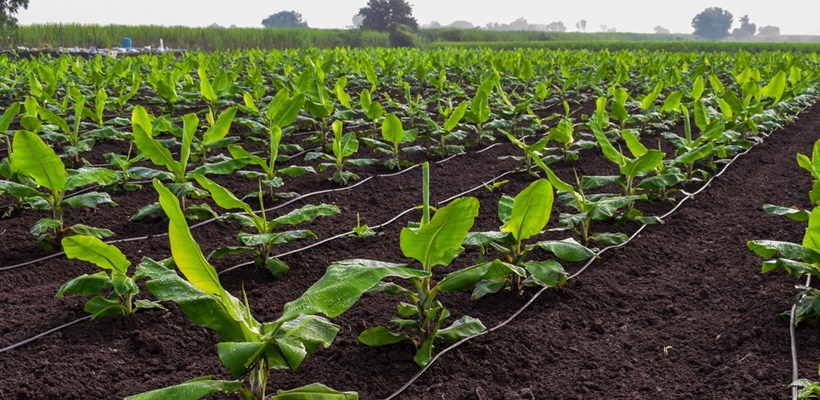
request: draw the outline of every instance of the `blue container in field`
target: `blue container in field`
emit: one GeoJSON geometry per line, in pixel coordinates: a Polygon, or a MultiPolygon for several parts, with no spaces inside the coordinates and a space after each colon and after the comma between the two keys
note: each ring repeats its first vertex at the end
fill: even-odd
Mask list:
{"type": "Polygon", "coordinates": [[[132,47],[132,40],[130,37],[126,37],[123,39],[122,46],[123,48],[127,49],[131,49],[132,47]]]}

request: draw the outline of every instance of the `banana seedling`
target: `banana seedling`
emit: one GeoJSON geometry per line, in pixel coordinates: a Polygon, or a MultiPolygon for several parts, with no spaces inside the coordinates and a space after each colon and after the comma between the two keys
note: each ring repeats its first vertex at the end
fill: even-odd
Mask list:
{"type": "MultiPolygon", "coordinates": [[[[662,166],[665,154],[658,150],[648,150],[631,130],[623,129],[620,133],[633,157],[628,157],[616,148],[612,144],[604,133],[606,126],[598,116],[593,116],[590,121],[590,126],[606,158],[617,165],[621,174],[615,181],[622,186],[625,196],[635,196],[639,187],[635,180],[655,171],[662,166]]],[[[608,181],[610,177],[605,177],[604,181],[608,181]]]]}
{"type": "Polygon", "coordinates": [[[526,286],[558,287],[566,283],[566,274],[561,264],[555,259],[540,261],[530,260],[530,252],[539,248],[554,255],[557,259],[576,262],[585,261],[595,255],[591,250],[578,243],[574,239],[541,241],[531,244],[523,243],[537,235],[547,226],[551,215],[554,197],[552,185],[545,179],[539,179],[528,186],[515,197],[503,196],[498,207],[498,215],[503,224],[498,231],[469,233],[464,244],[480,246],[483,259],[488,247],[500,253],[501,258],[493,260],[488,264],[504,264],[513,272],[511,275],[492,280],[483,280],[476,285],[473,292],[473,298],[480,298],[488,294],[496,293],[506,287],[510,288],[520,296],[526,286]]]}
{"type": "Polygon", "coordinates": [[[339,184],[345,185],[350,181],[359,179],[358,175],[345,169],[347,165],[360,166],[366,166],[375,164],[377,160],[368,158],[356,159],[350,159],[349,157],[357,153],[359,148],[359,142],[354,133],[350,132],[343,134],[343,122],[338,120],[333,122],[332,127],[334,138],[331,144],[332,155],[320,152],[311,152],[306,155],[306,160],[311,161],[316,159],[326,161],[317,165],[320,172],[333,167],[335,170],[330,179],[339,184]]]}
{"type": "MultiPolygon", "coordinates": [[[[339,392],[317,383],[290,390],[280,391],[268,397],[268,377],[271,369],[295,371],[305,359],[321,347],[329,347],[340,328],[318,313],[333,318],[347,310],[353,302],[341,301],[325,292],[319,293],[308,290],[298,303],[294,302],[286,304],[281,317],[271,322],[260,322],[253,317],[246,294],[241,300],[233,296],[222,286],[215,269],[205,258],[200,247],[193,238],[177,197],[158,181],[154,179],[154,187],[158,191],[160,203],[169,219],[169,237],[173,262],[185,279],[179,276],[175,270],[155,262],[142,263],[136,274],[148,277],[146,287],[160,301],[174,302],[196,324],[215,331],[223,341],[216,346],[219,359],[235,380],[218,380],[208,376],[195,379],[181,384],[128,397],[127,400],[196,400],[215,393],[239,394],[245,400],[286,399],[311,399],[316,398],[346,400],[358,399],[357,393],[339,392]]],[[[345,295],[362,296],[355,289],[345,295]]],[[[391,271],[383,271],[381,276],[391,276],[391,271]]]]}
{"type": "Polygon", "coordinates": [[[558,178],[552,170],[540,159],[534,159],[536,165],[545,172],[550,183],[559,194],[559,198],[563,204],[576,210],[576,214],[562,213],[559,217],[559,223],[567,228],[572,230],[581,237],[582,241],[585,246],[592,242],[601,245],[624,243],[628,237],[621,233],[592,233],[590,229],[592,221],[600,221],[610,219],[621,213],[624,208],[638,200],[640,196],[621,196],[609,194],[586,194],[580,178],[576,174],[576,182],[578,189],[558,178]]]}
{"type": "MultiPolygon", "coordinates": [[[[142,276],[128,276],[128,270],[130,263],[122,252],[114,246],[105,243],[97,237],[82,235],[76,235],[62,239],[62,247],[68,259],[76,259],[91,263],[104,270],[91,275],[85,274],[75,278],[61,286],[55,297],[62,298],[66,295],[87,296],[97,295],[85,303],[84,310],[92,315],[92,319],[96,319],[110,316],[125,316],[130,315],[141,309],[165,309],[158,302],[147,300],[134,300],[140,291],[136,283],[142,276]],[[99,294],[110,289],[111,294],[99,294]]],[[[143,262],[154,262],[147,259],[143,262]]]]}
{"type": "MultiPolygon", "coordinates": [[[[194,114],[188,114],[182,117],[183,126],[178,133],[181,138],[179,158],[175,160],[170,151],[163,142],[155,138],[154,118],[141,106],[135,106],[132,115],[132,126],[134,142],[142,154],[157,166],[165,167],[168,173],[167,177],[174,181],[169,185],[179,198],[187,215],[192,218],[209,218],[216,215],[206,204],[188,205],[188,198],[204,198],[206,194],[192,184],[194,174],[228,174],[248,164],[244,159],[231,159],[214,163],[208,163],[189,171],[189,164],[199,122],[198,117],[194,114]]],[[[154,203],[140,209],[131,220],[139,220],[153,214],[158,213],[161,209],[159,203],[154,203]]],[[[202,141],[204,143],[208,141],[209,130],[202,141]]],[[[174,126],[167,130],[175,130],[179,128],[174,126]]]]}
{"type": "MultiPolygon", "coordinates": [[[[749,249],[765,260],[762,264],[761,273],[765,274],[781,269],[794,276],[800,278],[810,275],[815,278],[820,278],[820,207],[815,207],[811,212],[808,221],[808,227],[801,243],[796,243],[768,240],[752,240],[747,243],[749,249]]],[[[820,320],[820,290],[810,287],[801,287],[801,291],[797,298],[797,307],[795,317],[795,323],[807,320],[815,321],[820,320]]]]}
{"type": "Polygon", "coordinates": [[[403,165],[409,163],[400,161],[400,155],[402,152],[407,153],[421,152],[425,148],[419,145],[402,147],[403,144],[411,143],[415,141],[418,133],[417,129],[405,130],[400,118],[394,114],[389,114],[383,119],[381,129],[382,137],[386,142],[376,140],[362,137],[362,141],[382,152],[387,154],[391,157],[385,162],[385,166],[389,169],[400,169],[403,165]]]}
{"type": "Polygon", "coordinates": [[[450,105],[444,107],[439,100],[438,107],[438,112],[441,119],[444,120],[444,124],[440,125],[425,113],[421,117],[426,123],[428,128],[431,132],[430,135],[432,139],[437,141],[438,145],[432,151],[441,156],[449,154],[456,154],[464,152],[464,146],[457,144],[447,144],[453,142],[458,142],[464,139],[466,136],[465,132],[456,129],[466,114],[469,103],[463,102],[454,108],[450,105]]]}
{"type": "MultiPolygon", "coordinates": [[[[372,293],[382,292],[403,297],[406,301],[398,304],[399,317],[391,320],[400,331],[394,332],[381,325],[367,330],[359,334],[359,341],[370,346],[382,346],[410,340],[417,349],[414,359],[418,365],[426,365],[431,359],[435,340],[457,340],[483,331],[485,327],[479,320],[469,317],[460,318],[445,329],[441,326],[451,313],[436,298],[439,293],[457,291],[485,279],[496,279],[513,273],[504,265],[476,265],[452,272],[436,283],[432,279],[432,271],[435,266],[449,266],[463,250],[461,246],[478,213],[479,201],[474,198],[461,198],[439,209],[430,217],[432,209],[429,204],[429,166],[425,163],[423,167],[424,186],[421,224],[416,227],[407,227],[402,230],[399,242],[402,253],[417,263],[415,269],[412,263],[399,264],[357,259],[336,262],[329,266],[324,276],[310,288],[308,292],[337,294],[334,301],[346,304],[359,298],[343,294],[358,290],[366,290],[372,293]],[[392,271],[394,277],[407,280],[412,285],[412,290],[391,282],[383,282],[385,276],[383,271],[392,271]]],[[[291,304],[307,303],[312,296],[304,296],[291,304]]]]}
{"type": "Polygon", "coordinates": [[[51,249],[68,233],[85,234],[100,237],[113,237],[113,232],[80,224],[67,227],[64,223],[63,216],[66,208],[95,208],[103,204],[116,205],[108,194],[94,191],[66,198],[66,191],[94,183],[107,183],[102,179],[111,179],[111,174],[102,174],[103,170],[90,169],[85,173],[81,170],[68,172],[59,156],[37,134],[22,130],[15,133],[12,145],[11,165],[13,170],[20,178],[20,182],[0,181],[0,193],[5,193],[29,203],[35,209],[51,211],[51,218],[42,218],[31,228],[31,232],[38,238],[38,242],[46,249],[51,249]]]}
{"type": "Polygon", "coordinates": [[[261,186],[258,195],[260,211],[256,211],[247,203],[241,200],[225,188],[201,175],[195,175],[196,181],[210,193],[211,197],[218,206],[227,210],[237,210],[244,213],[231,213],[226,216],[236,221],[245,228],[255,229],[255,233],[239,233],[237,239],[242,246],[227,246],[219,248],[210,254],[208,258],[251,252],[255,254],[255,266],[260,267],[265,266],[275,277],[289,270],[288,266],[281,260],[271,257],[274,246],[291,243],[298,240],[317,236],[311,230],[298,230],[276,231],[285,226],[295,226],[318,218],[337,215],[340,211],[336,206],[324,204],[316,205],[307,205],[276,218],[268,220],[264,208],[261,186]]]}
{"type": "MultiPolygon", "coordinates": [[[[239,145],[235,144],[228,146],[228,150],[233,158],[237,160],[242,160],[248,164],[258,167],[262,171],[252,170],[239,170],[239,175],[258,180],[266,187],[270,198],[276,197],[275,190],[284,184],[283,177],[296,177],[315,172],[312,167],[300,166],[290,166],[279,169],[276,164],[280,158],[281,142],[284,135],[283,127],[289,127],[294,123],[305,102],[305,97],[301,94],[292,95],[286,90],[281,90],[270,102],[264,115],[258,110],[251,95],[245,92],[245,106],[247,111],[256,116],[261,116],[267,124],[267,154],[261,155],[251,153],[239,145]]],[[[296,150],[302,150],[298,146],[296,150]]]]}

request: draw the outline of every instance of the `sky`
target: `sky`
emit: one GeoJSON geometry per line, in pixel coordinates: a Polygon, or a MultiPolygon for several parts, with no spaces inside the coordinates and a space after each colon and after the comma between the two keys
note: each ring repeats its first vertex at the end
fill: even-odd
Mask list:
{"type": "MultiPolygon", "coordinates": [[[[735,24],[746,13],[757,26],[771,25],[780,26],[782,34],[801,35],[820,35],[820,0],[567,0],[555,1],[521,0],[506,0],[495,3],[471,0],[408,0],[420,25],[435,21],[445,25],[457,20],[465,20],[481,27],[489,22],[508,23],[523,16],[531,24],[544,24],[561,20],[571,32],[577,22],[585,18],[588,32],[600,31],[602,25],[624,32],[652,32],[655,26],[660,25],[675,33],[692,33],[691,20],[698,13],[708,7],[717,6],[730,11],[735,17],[735,24]]],[[[263,2],[256,0],[130,0],[31,0],[29,9],[20,11],[18,18],[21,24],[46,23],[82,23],[140,25],[144,24],[165,25],[206,26],[215,23],[223,26],[260,27],[261,19],[280,10],[293,10],[300,13],[312,28],[343,28],[352,24],[352,18],[368,0],[281,0],[273,2],[263,2]]]]}

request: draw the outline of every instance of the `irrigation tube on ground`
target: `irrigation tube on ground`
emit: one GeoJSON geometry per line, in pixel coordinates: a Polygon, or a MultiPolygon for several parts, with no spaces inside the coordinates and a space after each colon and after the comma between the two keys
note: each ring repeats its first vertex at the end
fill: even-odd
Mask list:
{"type": "MultiPolygon", "coordinates": [[[[420,164],[416,164],[405,169],[395,173],[373,175],[363,179],[352,185],[340,188],[318,191],[304,194],[272,207],[264,210],[266,212],[271,212],[307,198],[323,194],[330,193],[347,191],[359,186],[375,178],[386,178],[398,176],[419,167],[420,164]]],[[[0,267],[0,272],[17,269],[61,256],[65,252],[59,252],[47,256],[5,267],[0,267]]],[[[150,235],[106,241],[107,244],[117,244],[138,241],[167,236],[167,233],[161,233],[154,235],[150,235]]],[[[190,226],[192,230],[209,224],[218,220],[220,218],[213,218],[190,226]]],[[[452,159],[470,153],[460,153],[446,159],[437,161],[437,165],[452,159]]],[[[500,144],[496,143],[474,153],[480,154],[500,144]]],[[[245,214],[243,211],[235,214],[245,214]]],[[[141,182],[145,184],[151,182],[141,182]]],[[[226,213],[223,217],[231,213],[226,213]]]]}
{"type": "MultiPolygon", "coordinates": [[[[799,380],[799,370],[797,348],[797,341],[795,328],[796,316],[795,318],[797,303],[796,301],[791,308],[789,321],[790,325],[789,329],[790,335],[790,349],[792,361],[792,382],[799,380]]],[[[794,400],[798,400],[798,388],[795,386],[791,386],[792,398],[794,400]]],[[[812,279],[810,274],[806,279],[805,287],[810,287],[812,279]]]]}
{"type": "MultiPolygon", "coordinates": [[[[34,336],[19,343],[0,349],[0,353],[19,347],[88,319],[91,317],[87,316],[52,329],[34,336]]],[[[273,256],[273,258],[279,258],[302,252],[329,242],[355,234],[353,231],[347,231],[313,243],[304,247],[293,250],[273,256]]],[[[417,207],[413,207],[403,211],[390,219],[378,225],[372,226],[371,229],[380,229],[396,221],[405,215],[417,209],[417,207]]],[[[253,265],[254,261],[250,261],[227,268],[218,272],[218,275],[222,275],[240,268],[253,265]]],[[[168,234],[160,235],[140,237],[119,240],[117,243],[144,240],[149,237],[160,237],[168,234]]],[[[398,173],[389,174],[380,176],[386,177],[399,175],[417,167],[419,163],[409,168],[398,173]]],[[[28,263],[32,263],[60,256],[64,253],[57,253],[28,263]]],[[[514,171],[508,171],[490,181],[493,182],[514,171]]],[[[478,186],[465,193],[478,190],[484,186],[478,186]]],[[[352,188],[346,187],[345,190],[352,188]]],[[[12,267],[6,267],[7,270],[12,267]]]]}
{"type": "MultiPolygon", "coordinates": [[[[437,354],[416,374],[400,388],[383,400],[392,400],[401,394],[417,380],[438,360],[445,354],[457,348],[463,344],[473,339],[490,333],[502,328],[512,322],[549,288],[544,287],[533,295],[534,296],[508,318],[497,325],[487,330],[471,336],[462,339],[444,349],[437,354]]],[[[755,147],[768,137],[768,134],[761,134],[762,139],[753,144],[747,149],[733,157],[723,168],[720,172],[713,176],[699,189],[693,193],[689,194],[679,201],[673,209],[656,219],[662,221],[680,208],[685,202],[699,194],[712,184],[714,180],[724,174],[732,164],[742,156],[747,154],[755,147]]],[[[596,253],[586,264],[573,274],[567,277],[568,281],[576,278],[580,275],[604,253],[610,250],[622,247],[636,238],[648,225],[643,223],[625,242],[607,247],[596,253]]]]}
{"type": "Polygon", "coordinates": [[[84,321],[90,320],[92,316],[88,315],[69,322],[34,336],[30,338],[12,345],[0,349],[0,353],[4,353],[11,350],[22,346],[35,341],[41,338],[84,321]]]}

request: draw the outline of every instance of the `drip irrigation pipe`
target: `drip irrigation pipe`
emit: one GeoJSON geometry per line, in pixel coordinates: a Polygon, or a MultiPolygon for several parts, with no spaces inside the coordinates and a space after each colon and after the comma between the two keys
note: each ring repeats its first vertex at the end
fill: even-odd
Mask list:
{"type": "MultiPolygon", "coordinates": [[[[402,386],[383,400],[391,400],[400,395],[424,374],[437,361],[445,354],[459,347],[465,343],[480,336],[486,335],[502,328],[509,324],[528,308],[529,308],[534,301],[550,288],[544,287],[537,292],[521,307],[508,318],[502,322],[487,330],[471,336],[466,337],[447,347],[434,356],[424,367],[402,386]]],[[[661,222],[675,212],[687,201],[693,198],[709,187],[714,180],[724,174],[732,164],[742,156],[747,154],[755,147],[764,141],[761,140],[754,143],[747,149],[742,152],[735,155],[723,168],[720,172],[713,176],[699,189],[693,193],[684,193],[687,196],[680,200],[673,209],[661,216],[656,218],[661,222]]],[[[607,251],[622,247],[634,240],[649,224],[644,224],[624,242],[616,245],[609,246],[599,251],[582,267],[574,273],[568,276],[567,281],[577,278],[607,251]]],[[[760,134],[763,139],[767,138],[769,134],[760,134]]]]}
{"type": "MultiPolygon", "coordinates": [[[[355,234],[355,232],[351,230],[324,239],[303,247],[272,256],[272,258],[279,258],[302,252],[329,242],[355,234]]],[[[13,349],[32,342],[48,335],[69,327],[75,324],[90,318],[90,315],[79,319],[34,336],[21,342],[0,350],[0,353],[13,349]]],[[[380,229],[396,221],[405,215],[417,209],[417,207],[412,207],[400,213],[388,220],[380,224],[369,228],[376,230],[380,229]]],[[[251,261],[230,267],[218,272],[219,276],[243,267],[249,266],[255,263],[251,261]]],[[[137,238],[123,239],[119,242],[143,240],[142,236],[137,238]]],[[[47,257],[53,258],[63,254],[59,253],[47,257]]],[[[417,166],[417,165],[402,171],[402,173],[417,166]]],[[[479,190],[483,186],[479,186],[472,190],[479,190]]],[[[158,237],[161,235],[156,235],[153,237],[158,237]]]]}
{"type": "MultiPolygon", "coordinates": [[[[792,382],[799,380],[799,367],[798,362],[796,330],[795,328],[796,324],[796,315],[797,302],[791,306],[790,317],[790,325],[789,329],[790,335],[790,348],[792,367],[792,382]]],[[[797,386],[791,386],[791,395],[793,400],[798,400],[798,390],[797,386]]],[[[812,278],[810,274],[806,279],[805,287],[809,287],[811,284],[812,278]]]]}
{"type": "MultiPolygon", "coordinates": [[[[295,202],[303,200],[307,198],[323,194],[347,191],[359,186],[375,178],[388,178],[400,175],[419,167],[421,164],[416,164],[401,171],[394,173],[373,175],[363,179],[352,185],[340,188],[331,189],[304,194],[272,207],[264,210],[266,213],[274,211],[287,206],[295,202]]],[[[4,267],[0,267],[0,272],[17,269],[44,261],[63,255],[64,251],[40,258],[4,267]]],[[[151,238],[163,237],[168,235],[166,232],[153,235],[148,235],[136,237],[106,241],[107,244],[115,244],[138,241],[147,240],[151,238]]],[[[220,218],[213,218],[190,226],[191,231],[192,230],[217,221],[220,218]]],[[[494,144],[476,153],[486,151],[499,144],[494,144]]],[[[455,156],[465,155],[469,153],[461,153],[455,156]]],[[[230,213],[226,213],[220,217],[223,218],[230,213]]],[[[245,212],[235,213],[240,215],[245,214],[245,212]]]]}
{"type": "Polygon", "coordinates": [[[4,353],[32,342],[56,332],[74,325],[87,320],[90,320],[92,316],[88,315],[83,317],[82,317],[46,331],[18,343],[0,349],[0,354],[4,353]]]}
{"type": "MultiPolygon", "coordinates": [[[[324,239],[303,247],[272,256],[272,258],[279,258],[302,252],[329,242],[355,234],[355,232],[351,230],[324,239]]],[[[91,318],[88,316],[58,327],[37,335],[20,343],[4,348],[0,353],[26,344],[53,333],[71,326],[86,319],[91,318]]],[[[381,229],[390,224],[396,221],[405,215],[417,209],[415,206],[400,213],[388,220],[380,224],[369,228],[376,230],[381,229]]],[[[255,263],[251,261],[236,265],[218,272],[219,276],[243,267],[249,266],[255,263]]],[[[123,239],[118,242],[120,243],[130,241],[144,240],[142,236],[137,238],[123,239]]],[[[418,166],[418,164],[399,173],[391,174],[396,175],[405,172],[418,166]]],[[[51,255],[47,257],[52,258],[62,255],[62,253],[51,255]]],[[[510,172],[509,171],[491,181],[499,179],[510,172]]],[[[483,186],[479,186],[471,190],[474,191],[479,189],[483,186]]],[[[158,237],[161,235],[156,235],[153,237],[158,237]]]]}

